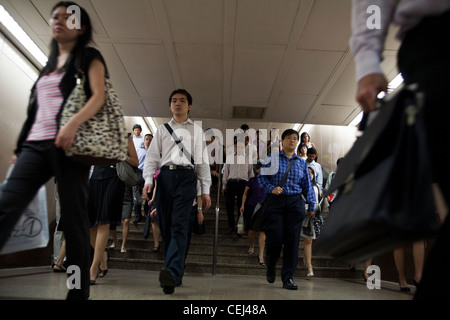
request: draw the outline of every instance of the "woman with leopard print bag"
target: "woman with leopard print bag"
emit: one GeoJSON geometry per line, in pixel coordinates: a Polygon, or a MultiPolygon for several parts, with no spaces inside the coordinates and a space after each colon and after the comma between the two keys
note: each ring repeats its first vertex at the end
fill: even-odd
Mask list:
{"type": "MultiPolygon", "coordinates": [[[[106,66],[99,51],[88,46],[92,39],[93,30],[88,13],[74,2],[65,1],[57,3],[52,9],[50,23],[52,38],[49,59],[32,89],[25,123],[19,136],[17,148],[10,162],[15,164],[8,180],[0,194],[0,248],[4,245],[12,229],[28,205],[42,186],[54,176],[57,180],[61,209],[60,228],[65,234],[68,265],[79,268],[80,279],[79,286],[75,285],[68,291],[67,299],[89,299],[89,283],[90,254],[89,233],[89,222],[87,206],[88,198],[88,179],[90,166],[73,161],[66,153],[72,146],[79,129],[103,107],[105,100],[106,66]],[[65,122],[60,121],[61,115],[72,92],[77,85],[75,76],[79,70],[76,66],[80,65],[80,61],[84,62],[81,69],[86,76],[83,88],[86,94],[86,99],[81,109],[75,113],[65,122]],[[69,25],[74,20],[80,25],[79,29],[69,25]],[[78,9],[79,15],[71,13],[74,5],[78,9]]],[[[126,143],[125,152],[122,161],[126,156],[126,143]]]]}

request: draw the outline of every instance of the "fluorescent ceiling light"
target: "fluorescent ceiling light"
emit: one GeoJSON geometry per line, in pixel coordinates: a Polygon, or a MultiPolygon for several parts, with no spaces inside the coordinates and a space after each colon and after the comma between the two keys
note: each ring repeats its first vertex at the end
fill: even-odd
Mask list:
{"type": "Polygon", "coordinates": [[[148,117],[146,118],[149,123],[151,128],[151,132],[154,134],[156,133],[157,129],[157,127],[152,117],[148,117]]]}
{"type": "Polygon", "coordinates": [[[34,56],[39,63],[43,66],[45,66],[48,60],[47,56],[45,55],[35,43],[18,24],[4,8],[1,4],[0,7],[0,23],[4,25],[7,30],[23,45],[28,52],[34,56]]]}
{"type": "Polygon", "coordinates": [[[390,93],[394,91],[396,89],[402,84],[404,80],[400,72],[388,85],[388,93],[390,93]]]}
{"type": "Polygon", "coordinates": [[[38,78],[38,74],[35,68],[32,68],[22,56],[17,53],[13,47],[12,47],[2,39],[0,37],[0,51],[22,70],[33,82],[37,80],[38,78]]]}
{"type": "Polygon", "coordinates": [[[298,131],[299,131],[301,124],[297,123],[293,126],[293,130],[298,131]]]}
{"type": "Polygon", "coordinates": [[[361,121],[363,116],[363,112],[360,112],[348,126],[351,127],[356,127],[361,121]]]}
{"type": "Polygon", "coordinates": [[[309,132],[312,127],[312,125],[306,124],[301,128],[302,133],[303,132],[309,132]]]}

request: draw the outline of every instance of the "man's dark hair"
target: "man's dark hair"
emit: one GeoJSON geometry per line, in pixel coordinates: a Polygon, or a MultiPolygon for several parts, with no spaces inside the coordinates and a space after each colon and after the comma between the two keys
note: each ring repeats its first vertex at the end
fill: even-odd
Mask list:
{"type": "Polygon", "coordinates": [[[240,128],[241,130],[245,131],[249,130],[249,125],[247,124],[242,124],[240,128]]]}
{"type": "Polygon", "coordinates": [[[288,129],[286,130],[282,133],[282,140],[284,140],[286,136],[288,136],[294,134],[297,136],[297,141],[299,137],[299,133],[296,130],[292,129],[288,129]]]}
{"type": "Polygon", "coordinates": [[[315,148],[311,147],[312,148],[308,148],[307,153],[307,155],[313,154],[315,155],[317,154],[317,150],[315,148]]]}
{"type": "Polygon", "coordinates": [[[171,105],[171,101],[173,96],[176,94],[180,94],[185,95],[188,101],[188,105],[192,105],[193,101],[192,97],[187,90],[183,89],[177,89],[172,92],[169,98],[169,106],[171,105]]]}

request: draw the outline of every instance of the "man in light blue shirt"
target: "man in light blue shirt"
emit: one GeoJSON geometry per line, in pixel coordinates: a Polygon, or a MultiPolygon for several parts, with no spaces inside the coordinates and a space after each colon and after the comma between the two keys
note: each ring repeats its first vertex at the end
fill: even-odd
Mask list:
{"type": "Polygon", "coordinates": [[[323,190],[323,176],[322,169],[321,165],[314,160],[317,156],[317,150],[314,148],[308,148],[307,153],[307,157],[306,161],[308,164],[313,166],[315,172],[315,176],[316,184],[320,187],[320,191],[322,194],[323,190]]]}

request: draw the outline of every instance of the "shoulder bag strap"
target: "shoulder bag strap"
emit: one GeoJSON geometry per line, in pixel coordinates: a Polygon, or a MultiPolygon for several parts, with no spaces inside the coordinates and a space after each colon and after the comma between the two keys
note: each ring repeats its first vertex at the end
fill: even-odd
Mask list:
{"type": "MultiPolygon", "coordinates": [[[[289,172],[290,171],[293,164],[295,160],[294,158],[292,159],[291,159],[284,175],[279,185],[281,187],[283,186],[288,176],[289,172]]],[[[264,205],[267,206],[272,203],[273,197],[275,195],[271,194],[269,196],[268,195],[264,201],[264,205]]]]}
{"type": "Polygon", "coordinates": [[[281,181],[279,186],[282,187],[284,184],[288,176],[289,172],[290,171],[293,164],[295,160],[296,159],[292,158],[289,163],[288,167],[281,181]]]}
{"type": "Polygon", "coordinates": [[[188,159],[190,159],[192,165],[194,165],[194,160],[192,156],[186,149],[180,140],[174,132],[170,125],[167,123],[164,124],[164,125],[174,139],[176,143],[179,147],[186,157],[188,159]]]}

